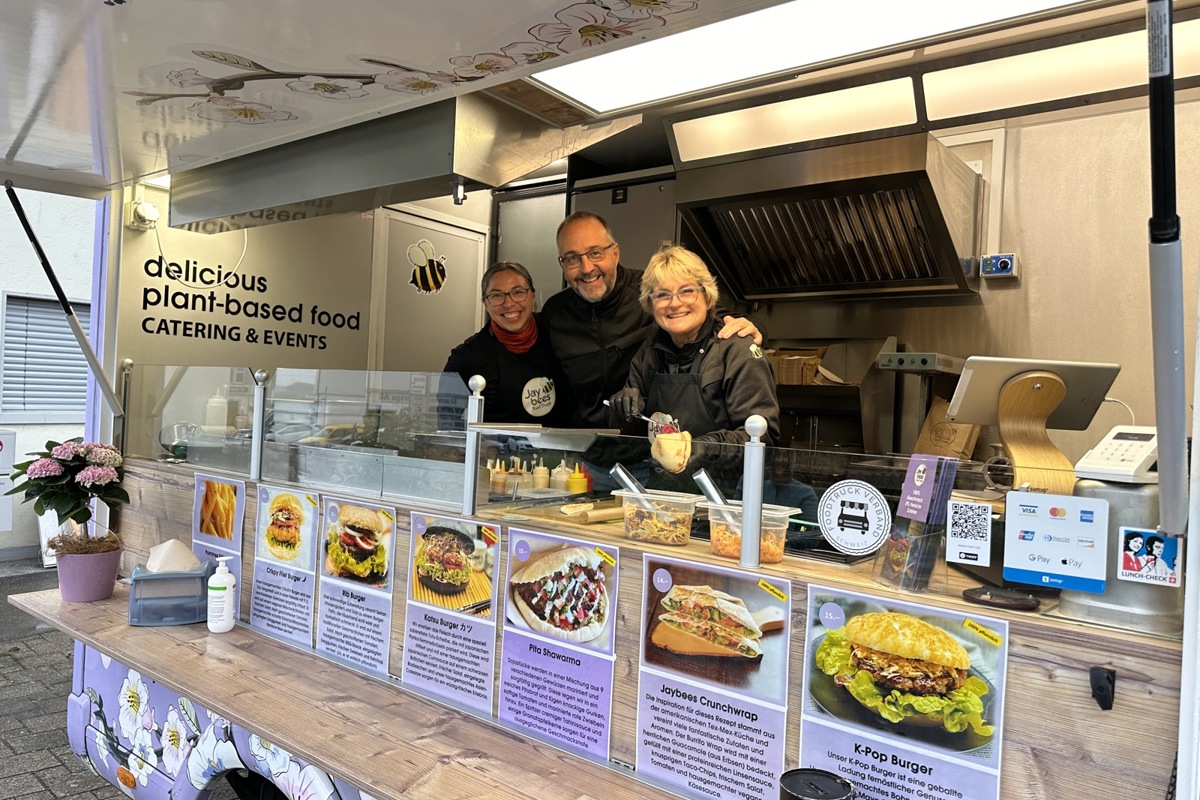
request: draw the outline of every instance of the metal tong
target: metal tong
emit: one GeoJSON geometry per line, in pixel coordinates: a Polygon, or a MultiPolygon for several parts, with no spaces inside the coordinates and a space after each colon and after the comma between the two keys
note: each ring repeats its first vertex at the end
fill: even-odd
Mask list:
{"type": "Polygon", "coordinates": [[[644,497],[638,498],[639,504],[648,509],[653,509],[653,504],[646,495],[646,490],[628,470],[623,465],[618,462],[610,469],[609,473],[621,486],[634,495],[640,495],[644,497]]]}
{"type": "MultiPolygon", "coordinates": [[[[669,415],[662,412],[656,412],[652,417],[648,417],[643,414],[638,414],[636,417],[648,423],[649,427],[649,433],[656,436],[660,433],[678,433],[680,430],[679,422],[669,415]]],[[[605,406],[611,407],[610,401],[606,399],[602,401],[605,406]]]]}

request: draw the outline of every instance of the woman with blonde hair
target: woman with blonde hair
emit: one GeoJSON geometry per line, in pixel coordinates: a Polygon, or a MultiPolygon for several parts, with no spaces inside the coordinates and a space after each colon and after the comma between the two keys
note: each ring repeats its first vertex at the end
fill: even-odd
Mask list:
{"type": "Polygon", "coordinates": [[[778,440],[780,415],[772,371],[760,348],[743,338],[718,339],[714,320],[719,291],[710,270],[696,254],[676,245],[653,255],[641,279],[640,301],[660,329],[634,356],[626,386],[612,398],[612,406],[627,419],[655,412],[668,413],[680,422],[681,433],[657,436],[652,454],[668,472],[682,472],[689,464],[693,442],[740,444],[750,440],[744,424],[753,413],[765,417],[769,429],[763,439],[768,446],[778,440]]]}

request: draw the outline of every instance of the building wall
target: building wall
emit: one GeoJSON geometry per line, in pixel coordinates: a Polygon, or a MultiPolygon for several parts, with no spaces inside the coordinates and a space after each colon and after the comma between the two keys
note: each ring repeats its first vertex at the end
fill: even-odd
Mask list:
{"type": "MultiPolygon", "coordinates": [[[[30,191],[18,191],[18,197],[68,299],[85,303],[90,300],[95,239],[95,217],[98,203],[90,200],[30,191]]],[[[34,250],[22,228],[10,203],[6,199],[0,207],[0,291],[53,299],[54,293],[34,250]]],[[[13,528],[8,531],[0,531],[0,558],[29,556],[38,543],[38,525],[31,504],[21,504],[19,495],[0,500],[13,503],[13,528]]],[[[47,440],[59,441],[83,434],[83,414],[77,424],[10,424],[0,414],[0,428],[16,430],[16,463],[25,459],[25,454],[43,446],[47,440]]]]}

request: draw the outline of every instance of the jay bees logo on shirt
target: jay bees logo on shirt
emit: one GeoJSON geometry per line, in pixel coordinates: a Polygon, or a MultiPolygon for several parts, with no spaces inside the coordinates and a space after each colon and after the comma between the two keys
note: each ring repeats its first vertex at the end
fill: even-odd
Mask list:
{"type": "Polygon", "coordinates": [[[527,413],[535,417],[545,416],[554,408],[555,400],[554,381],[544,377],[538,377],[527,382],[521,393],[522,404],[527,413]]]}

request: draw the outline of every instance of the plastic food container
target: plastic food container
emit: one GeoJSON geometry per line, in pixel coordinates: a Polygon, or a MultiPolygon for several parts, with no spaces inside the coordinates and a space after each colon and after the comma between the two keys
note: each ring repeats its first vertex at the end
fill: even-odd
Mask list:
{"type": "Polygon", "coordinates": [[[624,490],[613,490],[612,495],[622,498],[626,539],[676,546],[685,546],[690,540],[691,525],[697,503],[703,499],[703,495],[696,495],[650,490],[641,495],[624,490]]]}
{"type": "MultiPolygon", "coordinates": [[[[731,501],[724,506],[705,501],[697,504],[708,511],[711,548],[716,555],[728,558],[739,559],[741,555],[742,505],[740,501],[731,501]]],[[[789,517],[800,514],[800,508],[778,506],[763,504],[762,515],[759,559],[761,563],[777,563],[782,561],[789,517]]]]}

